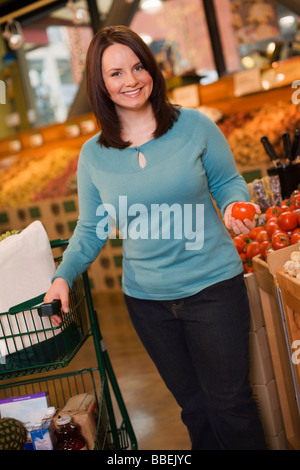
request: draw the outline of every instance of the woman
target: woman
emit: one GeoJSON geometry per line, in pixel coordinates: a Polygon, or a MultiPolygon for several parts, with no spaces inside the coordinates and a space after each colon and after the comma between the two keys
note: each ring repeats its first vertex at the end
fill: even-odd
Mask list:
{"type": "Polygon", "coordinates": [[[230,215],[234,201],[249,201],[247,186],[237,171],[232,154],[223,135],[215,124],[197,110],[176,107],[167,100],[164,78],[150,50],[136,33],[123,26],[103,28],[95,35],[88,50],[86,65],[88,98],[102,131],[83,145],[78,164],[78,191],[80,215],[77,226],[45,299],[47,303],[55,298],[61,299],[63,311],[68,312],[68,293],[74,279],[91,264],[105,244],[115,222],[123,242],[123,293],[133,325],[166,384],[182,408],[182,419],[188,428],[193,449],[264,449],[264,439],[248,379],[249,308],[240,259],[226,227],[238,233],[248,233],[255,225],[253,220],[237,221],[230,215]],[[220,209],[226,225],[216,213],[212,198],[220,209]]]}

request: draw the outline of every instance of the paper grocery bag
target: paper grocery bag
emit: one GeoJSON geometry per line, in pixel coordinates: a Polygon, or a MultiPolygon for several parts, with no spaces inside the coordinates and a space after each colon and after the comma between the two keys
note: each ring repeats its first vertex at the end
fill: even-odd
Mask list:
{"type": "MultiPolygon", "coordinates": [[[[45,317],[41,319],[36,310],[15,314],[17,315],[4,314],[12,307],[44,293],[48,290],[51,284],[51,279],[56,269],[48,236],[43,225],[40,221],[35,221],[18,234],[11,235],[0,242],[0,351],[2,356],[7,355],[53,336],[54,331],[44,332],[47,328],[54,330],[49,319],[45,317]],[[28,335],[19,334],[28,332],[39,332],[28,335]],[[1,339],[11,337],[10,339],[1,339]]],[[[61,331],[58,329],[55,334],[61,331]]]]}

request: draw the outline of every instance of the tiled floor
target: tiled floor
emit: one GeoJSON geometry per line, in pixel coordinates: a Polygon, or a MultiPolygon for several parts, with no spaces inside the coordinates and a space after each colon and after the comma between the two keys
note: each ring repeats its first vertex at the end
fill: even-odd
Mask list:
{"type": "MultiPolygon", "coordinates": [[[[123,297],[117,295],[99,296],[94,299],[96,309],[98,314],[100,327],[106,347],[134,429],[140,450],[190,450],[190,443],[187,431],[180,418],[180,408],[162,381],[152,362],[149,358],[135,332],[128,317],[123,297]]],[[[89,360],[89,354],[83,354],[81,358],[84,362],[89,360]]]]}

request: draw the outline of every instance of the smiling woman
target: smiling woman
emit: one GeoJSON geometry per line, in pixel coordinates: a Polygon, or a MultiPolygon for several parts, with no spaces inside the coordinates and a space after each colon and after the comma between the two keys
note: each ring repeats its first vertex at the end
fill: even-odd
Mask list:
{"type": "MultiPolygon", "coordinates": [[[[182,419],[188,429],[193,450],[242,449],[265,449],[263,433],[251,391],[248,374],[249,306],[241,261],[234,244],[227,230],[233,202],[250,200],[246,183],[237,171],[232,153],[225,138],[214,122],[195,109],[181,108],[168,100],[164,77],[150,49],[136,33],[123,25],[100,29],[91,42],[87,56],[87,86],[91,106],[101,126],[101,131],[86,141],[82,148],[78,163],[78,194],[80,213],[76,228],[45,298],[45,303],[58,298],[67,312],[66,295],[76,273],[89,266],[106,244],[110,215],[123,241],[123,260],[122,289],[132,324],[163,379],[182,409],[182,419]],[[137,157],[142,153],[148,164],[142,169],[137,157]],[[223,224],[211,200],[216,202],[224,218],[223,224]]],[[[255,222],[238,220],[230,228],[247,233],[255,222]]]]}
{"type": "Polygon", "coordinates": [[[166,95],[166,83],[159,67],[151,51],[141,39],[137,33],[123,26],[105,28],[94,36],[89,47],[86,59],[86,65],[87,91],[90,103],[102,131],[99,137],[99,142],[103,145],[121,149],[134,145],[138,146],[153,137],[158,138],[171,128],[178,115],[178,110],[172,106],[166,95]],[[121,120],[121,114],[128,108],[132,110],[147,112],[144,118],[140,120],[139,113],[130,113],[130,121],[126,113],[126,120],[122,119],[122,126],[120,130],[121,120]]]}
{"type": "Polygon", "coordinates": [[[148,108],[152,110],[149,100],[153,87],[153,80],[150,74],[144,67],[134,52],[127,46],[120,44],[113,44],[104,51],[102,59],[102,73],[105,85],[111,99],[115,103],[117,114],[123,113],[122,121],[126,116],[126,110],[138,111],[142,108],[148,108]]]}

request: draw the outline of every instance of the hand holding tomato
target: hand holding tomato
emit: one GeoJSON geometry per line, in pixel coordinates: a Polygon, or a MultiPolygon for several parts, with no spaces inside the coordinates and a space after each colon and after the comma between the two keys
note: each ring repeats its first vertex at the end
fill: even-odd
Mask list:
{"type": "Polygon", "coordinates": [[[254,217],[255,217],[255,214],[260,214],[261,212],[260,208],[257,204],[241,201],[229,204],[226,208],[224,214],[224,222],[227,229],[231,230],[238,235],[239,234],[248,234],[252,230],[253,230],[256,224],[254,217]]]}

